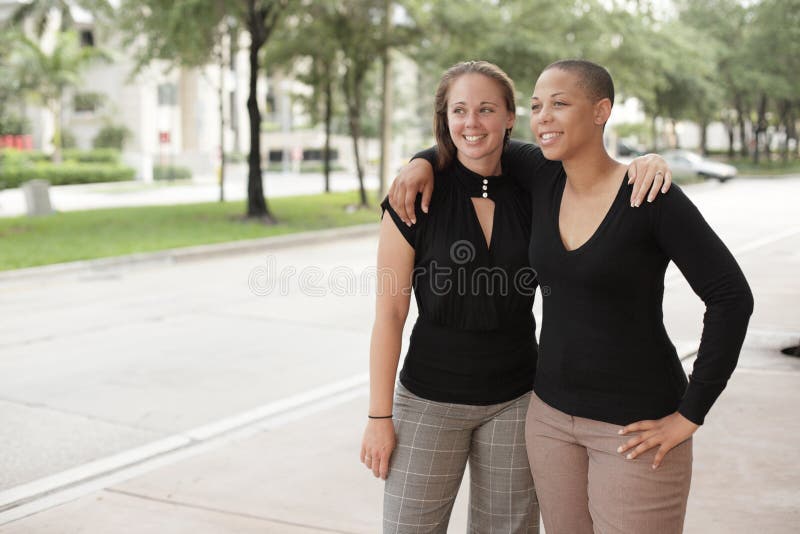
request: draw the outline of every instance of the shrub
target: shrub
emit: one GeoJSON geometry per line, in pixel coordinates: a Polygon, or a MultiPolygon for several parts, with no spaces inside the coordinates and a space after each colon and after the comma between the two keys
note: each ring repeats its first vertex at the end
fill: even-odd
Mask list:
{"type": "Polygon", "coordinates": [[[75,149],[77,146],[77,140],[75,135],[71,131],[64,129],[61,133],[61,145],[62,149],[75,149]]]}
{"type": "Polygon", "coordinates": [[[153,170],[153,176],[154,180],[184,180],[191,179],[192,173],[190,169],[186,167],[170,165],[154,165],[153,170]]]}
{"type": "Polygon", "coordinates": [[[249,155],[241,152],[231,152],[225,154],[225,158],[227,163],[246,163],[249,155]]]}
{"type": "Polygon", "coordinates": [[[30,132],[30,122],[27,118],[11,113],[6,110],[0,110],[0,135],[22,135],[30,132]]]}
{"type": "Polygon", "coordinates": [[[135,169],[117,164],[95,163],[76,163],[71,161],[60,164],[55,164],[47,162],[41,162],[33,164],[9,164],[6,157],[0,169],[0,180],[6,188],[19,187],[22,183],[35,179],[47,180],[51,185],[60,185],[123,181],[132,180],[135,175],[135,169]]]}
{"type": "Polygon", "coordinates": [[[132,133],[129,129],[124,126],[108,124],[99,130],[92,143],[94,148],[114,148],[121,151],[123,148],[126,141],[131,137],[132,133]]]}
{"type": "Polygon", "coordinates": [[[85,150],[69,149],[63,151],[63,159],[66,161],[72,161],[80,163],[98,163],[119,164],[120,160],[120,154],[119,150],[112,148],[97,148],[90,150],[85,150]]]}

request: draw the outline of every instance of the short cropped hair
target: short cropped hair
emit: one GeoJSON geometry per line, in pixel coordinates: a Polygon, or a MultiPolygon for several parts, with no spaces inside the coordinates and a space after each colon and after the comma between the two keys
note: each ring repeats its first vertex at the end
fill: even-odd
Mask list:
{"type": "MultiPolygon", "coordinates": [[[[510,112],[515,113],[515,90],[513,81],[501,68],[492,63],[484,61],[466,61],[455,64],[445,71],[442,76],[435,94],[433,128],[437,146],[437,166],[440,170],[449,166],[456,157],[457,150],[451,138],[447,116],[447,102],[449,90],[453,82],[465,74],[480,74],[497,82],[501,89],[505,105],[510,112]]],[[[506,131],[504,143],[507,143],[510,136],[510,128],[506,131]]]]}
{"type": "Polygon", "coordinates": [[[614,100],[614,86],[612,78],[609,72],[602,66],[587,60],[577,59],[566,59],[557,61],[547,66],[542,72],[555,68],[575,74],[579,80],[579,86],[584,89],[592,101],[595,102],[605,98],[609,99],[613,106],[614,100]]]}

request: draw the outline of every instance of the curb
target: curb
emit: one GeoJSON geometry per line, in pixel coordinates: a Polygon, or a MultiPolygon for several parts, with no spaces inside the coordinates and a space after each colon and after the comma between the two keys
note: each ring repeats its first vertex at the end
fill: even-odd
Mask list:
{"type": "Polygon", "coordinates": [[[125,266],[164,265],[195,261],[224,256],[258,252],[268,250],[301,246],[371,235],[377,236],[379,222],[329,229],[301,232],[270,237],[227,242],[215,244],[193,246],[170,249],[160,251],[62,263],[0,272],[0,283],[62,275],[91,271],[100,271],[125,266]]]}

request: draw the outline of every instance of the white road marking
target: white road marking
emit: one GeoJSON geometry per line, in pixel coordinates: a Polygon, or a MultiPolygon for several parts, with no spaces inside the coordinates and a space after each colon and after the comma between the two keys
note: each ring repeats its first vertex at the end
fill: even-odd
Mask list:
{"type": "Polygon", "coordinates": [[[270,403],[255,409],[154,442],[125,452],[92,462],[0,492],[0,525],[5,524],[62,504],[184,459],[251,436],[263,430],[275,428],[367,395],[368,374],[364,373],[270,403]]]}
{"type": "MultiPolygon", "coordinates": [[[[736,248],[731,250],[732,254],[736,257],[793,236],[800,234],[800,228],[793,227],[769,236],[749,242],[736,248]]],[[[683,280],[683,274],[676,268],[674,264],[670,264],[668,273],[665,277],[665,286],[671,286],[683,280]]]]}

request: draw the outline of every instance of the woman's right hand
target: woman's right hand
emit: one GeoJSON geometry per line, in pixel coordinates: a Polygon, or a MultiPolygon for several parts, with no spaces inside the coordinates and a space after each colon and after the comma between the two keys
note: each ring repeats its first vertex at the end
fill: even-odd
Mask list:
{"type": "Polygon", "coordinates": [[[388,477],[389,467],[389,461],[396,444],[395,432],[392,419],[369,419],[363,438],[360,456],[361,462],[365,464],[367,468],[372,470],[375,477],[379,477],[384,480],[388,477]]]}
{"type": "Polygon", "coordinates": [[[388,192],[389,203],[404,223],[410,226],[416,223],[415,201],[418,193],[422,192],[421,207],[422,211],[427,213],[434,186],[433,181],[433,169],[430,163],[422,158],[417,158],[402,167],[398,175],[392,183],[388,192]]]}

